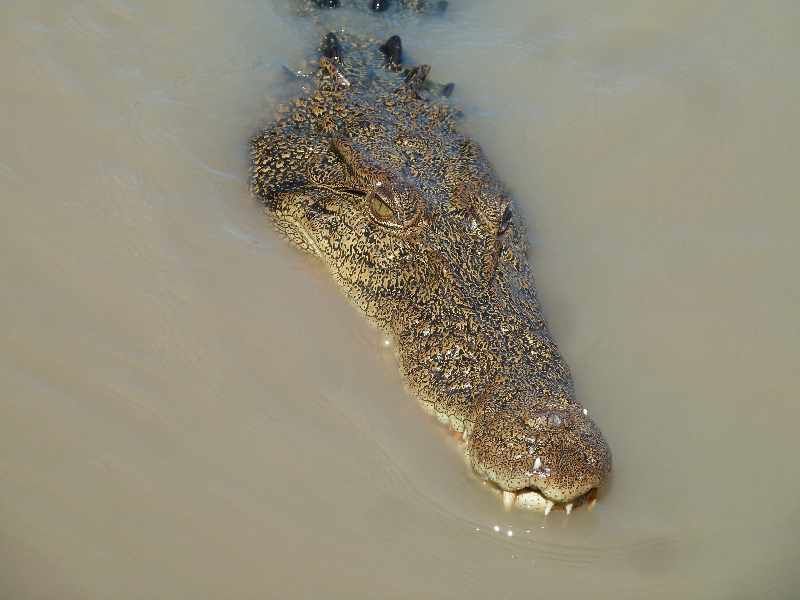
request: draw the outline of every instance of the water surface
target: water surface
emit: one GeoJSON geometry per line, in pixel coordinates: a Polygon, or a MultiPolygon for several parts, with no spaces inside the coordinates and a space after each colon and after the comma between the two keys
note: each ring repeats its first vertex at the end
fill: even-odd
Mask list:
{"type": "Polygon", "coordinates": [[[266,121],[280,91],[281,64],[297,65],[316,42],[313,29],[263,1],[229,2],[5,2],[0,52],[0,458],[0,598],[478,598],[792,598],[798,586],[800,472],[796,463],[800,340],[796,183],[800,110],[798,8],[790,2],[521,2],[454,1],[445,20],[396,25],[413,60],[432,64],[435,79],[457,82],[455,99],[466,108],[465,127],[479,139],[530,220],[538,287],[549,321],[575,375],[578,394],[607,435],[616,457],[613,481],[595,510],[551,515],[509,512],[470,475],[444,433],[404,392],[391,352],[316,265],[276,237],[247,191],[247,138],[266,121]]]}

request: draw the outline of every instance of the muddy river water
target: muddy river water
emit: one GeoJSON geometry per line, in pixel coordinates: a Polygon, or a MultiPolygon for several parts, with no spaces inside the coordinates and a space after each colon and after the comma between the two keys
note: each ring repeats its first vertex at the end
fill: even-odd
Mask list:
{"type": "Polygon", "coordinates": [[[281,65],[296,65],[317,41],[312,28],[265,1],[4,1],[0,13],[0,599],[172,598],[795,598],[800,580],[800,443],[800,323],[798,153],[800,130],[800,11],[796,2],[453,1],[445,19],[395,24],[413,61],[433,64],[432,77],[454,83],[467,128],[482,144],[530,221],[538,289],[553,331],[572,368],[579,394],[614,449],[614,477],[594,510],[549,515],[507,511],[467,470],[446,434],[406,395],[391,353],[320,268],[274,234],[247,190],[247,139],[267,118],[281,87],[281,65]]]}

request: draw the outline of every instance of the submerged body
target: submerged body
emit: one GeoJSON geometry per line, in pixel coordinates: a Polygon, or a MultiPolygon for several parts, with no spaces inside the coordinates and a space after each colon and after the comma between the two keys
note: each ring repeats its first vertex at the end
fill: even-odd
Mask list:
{"type": "Polygon", "coordinates": [[[477,475],[502,490],[506,503],[549,511],[556,503],[570,508],[600,486],[611,469],[611,455],[604,438],[575,396],[570,372],[548,330],[533,285],[524,222],[515,213],[512,199],[494,174],[478,145],[457,130],[458,111],[440,94],[451,89],[427,82],[428,66],[404,67],[400,40],[396,36],[383,43],[373,39],[329,34],[322,42],[318,71],[307,79],[305,92],[281,109],[276,121],[251,141],[251,185],[254,194],[264,202],[276,228],[299,247],[322,260],[349,298],[395,342],[401,369],[413,394],[437,418],[461,435],[465,457],[477,475]]]}

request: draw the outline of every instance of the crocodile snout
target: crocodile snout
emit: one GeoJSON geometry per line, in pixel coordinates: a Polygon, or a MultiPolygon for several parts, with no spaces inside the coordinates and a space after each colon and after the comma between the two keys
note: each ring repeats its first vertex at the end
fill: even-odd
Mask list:
{"type": "MultiPolygon", "coordinates": [[[[544,406],[518,406],[516,410],[498,412],[496,401],[480,407],[473,426],[468,433],[467,450],[470,463],[477,473],[494,484],[504,492],[512,494],[510,502],[547,510],[556,503],[566,505],[579,501],[604,483],[611,469],[611,451],[601,432],[583,407],[576,403],[556,408],[544,406]]],[[[523,399],[516,402],[522,404],[527,402],[523,399]]]]}

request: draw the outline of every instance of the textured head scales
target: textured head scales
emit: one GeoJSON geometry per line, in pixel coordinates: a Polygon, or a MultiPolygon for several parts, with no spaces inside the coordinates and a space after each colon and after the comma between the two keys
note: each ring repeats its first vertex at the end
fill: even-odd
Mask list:
{"type": "Polygon", "coordinates": [[[321,259],[349,298],[395,340],[400,364],[411,389],[427,409],[464,436],[464,453],[475,472],[501,489],[529,499],[531,494],[548,502],[571,502],[600,485],[610,469],[610,452],[600,432],[575,398],[569,370],[547,329],[535,293],[527,255],[527,233],[507,191],[495,175],[477,144],[456,130],[457,111],[440,94],[453,88],[428,82],[429,67],[403,68],[399,37],[386,42],[329,34],[323,41],[312,88],[285,108],[277,122],[252,139],[252,189],[265,203],[275,226],[299,247],[321,259]]]}

